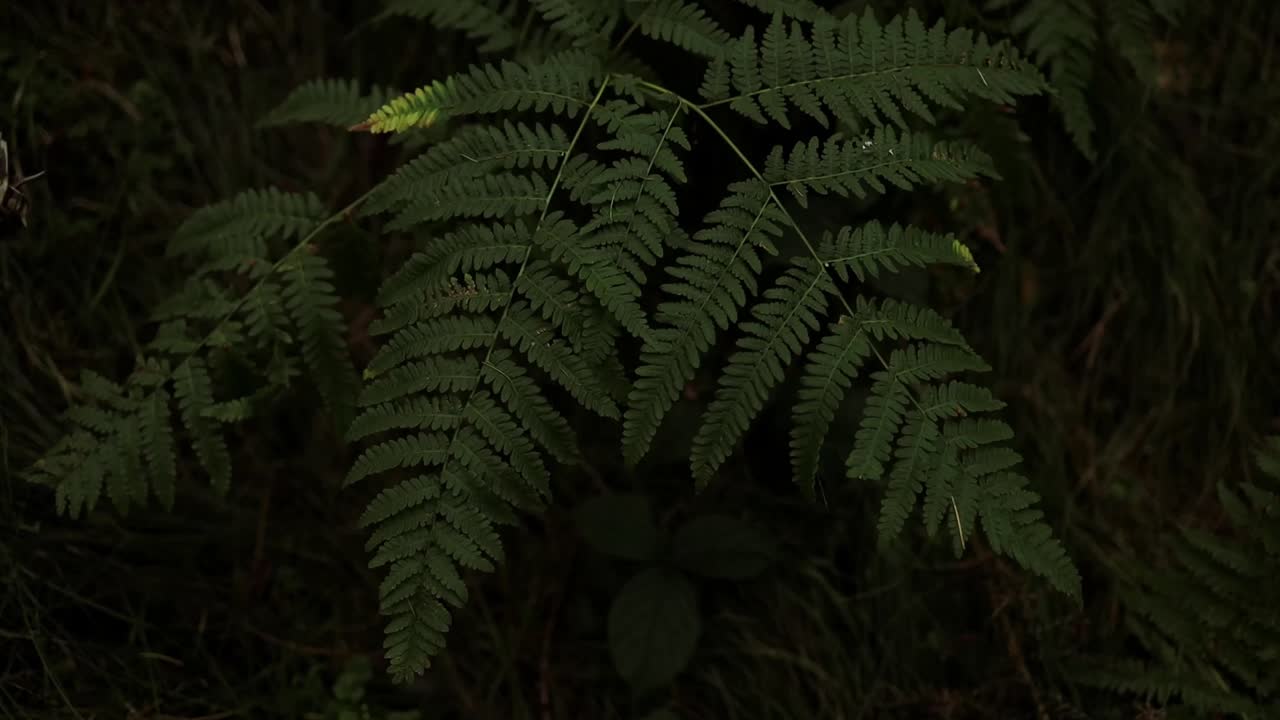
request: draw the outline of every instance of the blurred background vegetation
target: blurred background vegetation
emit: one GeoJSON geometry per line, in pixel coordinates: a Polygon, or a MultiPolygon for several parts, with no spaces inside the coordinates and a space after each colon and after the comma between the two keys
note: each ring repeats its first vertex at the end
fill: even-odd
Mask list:
{"type": "MultiPolygon", "coordinates": [[[[637,697],[616,677],[602,631],[609,602],[628,569],[591,554],[572,527],[571,506],[615,480],[607,463],[564,482],[557,511],[529,521],[499,573],[478,580],[473,601],[456,623],[447,658],[416,684],[395,688],[381,672],[381,621],[356,519],[362,500],[337,491],[351,455],[305,393],[234,432],[236,480],[227,498],[189,481],[172,515],[151,508],[122,518],[108,507],[77,523],[56,517],[50,494],[15,477],[59,436],[58,415],[74,397],[81,368],[122,378],[131,368],[151,308],[183,278],[163,249],[171,232],[193,209],[253,186],[312,191],[337,208],[393,169],[402,150],[377,138],[317,128],[261,129],[256,123],[296,85],[315,77],[348,77],[407,90],[474,61],[466,39],[406,21],[373,22],[377,7],[321,0],[230,0],[220,3],[46,0],[0,7],[0,125],[14,171],[49,173],[23,188],[32,202],[28,228],[6,222],[0,236],[0,714],[21,718],[631,718],[666,708],[678,718],[1160,718],[1143,700],[1099,693],[1076,683],[1069,668],[1081,656],[1130,650],[1109,555],[1157,556],[1160,538],[1173,527],[1219,528],[1223,519],[1213,487],[1256,473],[1250,454],[1263,436],[1280,432],[1280,160],[1279,6],[1267,1],[1188,5],[1183,21],[1145,36],[1156,66],[1139,78],[1114,50],[1099,49],[1090,99],[1098,126],[1096,162],[1080,155],[1047,102],[1030,103],[1013,118],[983,125],[1006,179],[998,184],[949,191],[949,209],[961,218],[983,272],[975,281],[934,283],[941,302],[990,364],[1036,485],[1087,581],[1084,607],[1075,607],[977,546],[957,563],[944,547],[876,552],[871,522],[879,494],[864,487],[829,484],[825,503],[807,503],[789,483],[740,463],[713,491],[696,496],[683,475],[644,480],[665,521],[706,508],[728,509],[760,519],[782,546],[785,560],[755,581],[705,585],[703,639],[688,670],[659,693],[637,697]]],[[[384,265],[397,253],[354,226],[325,251],[344,259],[341,284],[356,359],[368,358],[368,302],[384,265]]],[[[1001,34],[1001,16],[978,13],[976,2],[913,2],[927,13],[1001,34]]]]}

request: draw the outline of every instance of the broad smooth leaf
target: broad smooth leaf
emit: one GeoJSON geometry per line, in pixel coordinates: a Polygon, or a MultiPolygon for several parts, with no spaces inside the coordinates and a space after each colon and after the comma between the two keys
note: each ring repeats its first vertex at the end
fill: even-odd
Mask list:
{"type": "Polygon", "coordinates": [[[636,690],[643,691],[662,686],[671,680],[687,666],[696,647],[701,630],[696,591],[690,580],[679,572],[662,568],[650,568],[639,573],[626,584],[615,599],[608,618],[608,632],[610,649],[617,672],[636,690]]]}
{"type": "Polygon", "coordinates": [[[759,575],[776,557],[776,548],[771,538],[753,525],[732,517],[721,515],[708,515],[692,519],[678,530],[673,539],[673,560],[680,568],[699,576],[716,579],[742,580],[759,575]]]}
{"type": "Polygon", "coordinates": [[[649,499],[640,494],[606,494],[586,501],[579,506],[575,514],[579,529],[589,545],[601,553],[630,560],[642,561],[652,559],[656,553],[659,539],[658,530],[654,522],[649,499]]]}

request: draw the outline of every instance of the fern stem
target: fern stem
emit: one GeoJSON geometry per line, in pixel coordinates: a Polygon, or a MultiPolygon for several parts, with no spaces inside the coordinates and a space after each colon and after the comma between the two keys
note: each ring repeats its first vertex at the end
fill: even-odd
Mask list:
{"type": "MultiPolygon", "coordinates": [[[[768,188],[771,201],[782,211],[814,261],[835,287],[839,288],[838,279],[831,271],[811,241],[776,193],[773,183],[769,183],[756,166],[717,122],[706,113],[705,108],[720,104],[721,100],[705,105],[694,103],[681,95],[662,86],[646,81],[639,81],[639,86],[675,100],[700,117],[724,141],[752,175],[768,188]]],[[[911,389],[902,383],[893,372],[894,381],[902,386],[911,402],[924,418],[928,415],[911,389]]],[[[884,369],[891,372],[889,363],[872,338],[867,337],[867,344],[884,369]]],[[[853,319],[857,315],[842,291],[836,291],[836,295],[848,316],[853,319]]],[[[963,541],[964,529],[956,512],[957,531],[963,541]]],[[[859,327],[858,334],[865,334],[864,329],[859,327]]]]}

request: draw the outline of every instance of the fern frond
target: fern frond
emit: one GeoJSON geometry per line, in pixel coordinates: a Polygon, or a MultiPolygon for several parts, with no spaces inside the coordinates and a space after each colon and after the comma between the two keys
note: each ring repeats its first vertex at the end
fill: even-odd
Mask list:
{"type": "Polygon", "coordinates": [[[170,510],[175,504],[176,470],[176,453],[170,414],[170,395],[167,388],[161,387],[145,402],[140,419],[140,429],[143,444],[142,449],[147,462],[151,489],[163,508],[170,510]]]}
{"type": "Polygon", "coordinates": [[[842,316],[829,330],[814,351],[810,353],[801,377],[797,403],[794,408],[791,436],[791,453],[795,481],[811,493],[824,440],[835,414],[863,363],[872,353],[871,340],[900,339],[923,340],[964,346],[965,342],[959,333],[947,320],[931,310],[889,299],[876,302],[858,295],[854,317],[842,316]]]}
{"type": "Polygon", "coordinates": [[[122,387],[88,370],[83,374],[81,388],[85,391],[86,401],[70,408],[66,416],[74,427],[31,468],[31,480],[55,487],[58,511],[74,516],[93,510],[104,490],[119,511],[126,514],[132,506],[145,504],[150,493],[166,508],[172,508],[175,496],[177,451],[169,403],[175,400],[192,446],[217,492],[226,492],[231,472],[230,457],[216,422],[204,415],[214,403],[206,367],[199,358],[190,358],[171,371],[166,361],[146,360],[122,387]],[[172,398],[166,384],[173,380],[172,398]]]}
{"type": "Polygon", "coordinates": [[[935,419],[916,411],[908,412],[895,452],[896,462],[889,476],[889,481],[882,504],[878,525],[878,537],[882,546],[887,545],[900,534],[925,484],[924,475],[933,467],[938,429],[935,419]]]}
{"type": "Polygon", "coordinates": [[[553,29],[573,39],[577,45],[589,45],[609,36],[615,28],[622,15],[622,0],[530,0],[533,7],[553,29]]]}
{"type": "Polygon", "coordinates": [[[378,20],[396,17],[406,17],[430,22],[436,28],[463,32],[469,39],[482,41],[475,48],[482,53],[503,51],[515,47],[520,37],[520,28],[516,21],[517,3],[505,3],[487,0],[472,0],[468,2],[454,2],[450,0],[388,0],[378,20]]]}
{"type": "Polygon", "coordinates": [[[720,208],[708,214],[706,220],[711,226],[696,233],[686,255],[679,257],[667,271],[674,281],[662,287],[672,299],[659,305],[656,318],[663,327],[654,329],[644,343],[635,386],[629,395],[623,429],[624,457],[633,465],[645,454],[662,420],[700,364],[702,356],[714,341],[718,331],[735,326],[739,310],[757,290],[757,280],[764,256],[777,254],[775,240],[781,236],[785,216],[764,181],[741,181],[729,186],[730,193],[722,202],[720,208]]]}
{"type": "Polygon", "coordinates": [[[802,207],[807,207],[809,191],[824,195],[832,191],[840,196],[863,198],[871,193],[884,194],[890,186],[905,190],[927,183],[960,182],[984,176],[997,177],[989,157],[969,143],[934,142],[925,135],[910,133],[897,134],[892,128],[876,128],[872,136],[859,140],[832,140],[821,144],[816,137],[807,143],[798,143],[785,158],[781,147],[776,147],[767,160],[764,176],[776,188],[786,188],[802,207]]]}
{"type": "Polygon", "coordinates": [[[818,470],[821,451],[827,433],[839,407],[857,375],[863,361],[871,355],[872,350],[861,323],[842,316],[831,328],[808,357],[800,382],[798,401],[794,406],[791,436],[791,454],[795,481],[804,486],[811,495],[818,470]]]}
{"type": "Polygon", "coordinates": [[[417,127],[427,127],[454,117],[472,114],[520,110],[548,111],[574,118],[589,106],[590,88],[601,74],[602,68],[598,58],[583,52],[564,52],[538,64],[520,65],[509,61],[477,68],[422,87],[392,100],[371,115],[366,122],[369,130],[376,133],[400,132],[417,127]]]}
{"type": "Polygon", "coordinates": [[[731,37],[702,7],[679,0],[630,0],[624,4],[627,14],[643,34],[649,37],[667,42],[701,56],[710,58],[721,57],[731,37]]]}
{"type": "Polygon", "coordinates": [[[1189,707],[1204,713],[1247,713],[1261,717],[1280,700],[1280,675],[1274,668],[1280,641],[1280,621],[1273,610],[1280,601],[1280,543],[1274,542],[1277,491],[1280,487],[1280,438],[1271,437],[1259,448],[1255,459],[1262,472],[1259,484],[1219,485],[1219,495],[1233,523],[1231,542],[1205,531],[1187,527],[1169,538],[1166,548],[1171,563],[1151,563],[1137,557],[1125,557],[1121,560],[1128,581],[1121,592],[1137,638],[1153,658],[1149,663],[1125,658],[1092,658],[1073,673],[1084,683],[1118,692],[1153,698],[1167,705],[1189,707]]]}
{"type": "Polygon", "coordinates": [[[153,313],[160,324],[123,388],[92,374],[84,375],[85,400],[67,410],[72,432],[32,469],[38,481],[56,486],[59,509],[73,514],[94,508],[100,492],[106,491],[122,512],[154,495],[163,507],[172,508],[176,498],[178,442],[174,430],[174,407],[189,444],[217,492],[225,494],[230,484],[232,460],[220,425],[244,421],[273,394],[288,386],[298,373],[299,357],[307,364],[339,421],[351,417],[357,382],[346,353],[346,327],[334,307],[338,301],[326,263],[309,242],[333,222],[314,195],[286,193],[270,188],[250,191],[192,214],[173,239],[169,250],[201,260],[188,283],[153,313]],[[266,385],[237,398],[218,401],[214,380],[230,361],[259,366],[266,385]],[[295,241],[294,250],[272,263],[269,244],[280,239],[295,241]]]}
{"type": "Polygon", "coordinates": [[[183,424],[188,432],[197,457],[208,474],[215,489],[222,494],[229,487],[231,472],[230,454],[216,422],[205,415],[204,411],[213,405],[212,383],[204,363],[197,358],[190,358],[175,369],[174,374],[175,395],[183,424]]]}
{"type": "Polygon", "coordinates": [[[375,86],[367,93],[362,92],[357,81],[343,79],[319,78],[301,84],[258,122],[258,127],[266,128],[305,123],[317,123],[346,128],[363,120],[397,94],[391,90],[375,86]]]}
{"type": "Polygon", "coordinates": [[[964,30],[947,31],[941,21],[929,30],[913,11],[882,26],[869,9],[859,18],[851,16],[839,22],[824,17],[815,22],[809,38],[800,25],[775,16],[759,44],[752,27],[732,44],[723,60],[713,62],[704,83],[706,107],[724,104],[763,125],[771,121],[790,128],[789,108],[799,109],[825,126],[830,123],[824,109],[840,121],[856,127],[885,118],[905,129],[907,111],[933,123],[935,119],[931,106],[959,109],[961,97],[973,96],[1000,103],[1012,103],[1014,96],[1038,92],[1045,86],[1037,70],[1005,44],[992,44],[983,36],[964,30]],[[726,65],[732,88],[725,82],[726,65]]]}
{"type": "MultiPolygon", "coordinates": [[[[405,222],[407,227],[426,219],[463,221],[461,228],[418,255],[381,289],[379,302],[388,318],[377,331],[390,336],[368,366],[361,404],[367,406],[348,432],[352,439],[393,432],[393,436],[367,448],[353,466],[348,483],[401,468],[425,468],[430,472],[384,488],[361,520],[370,530],[371,567],[390,566],[381,590],[383,613],[389,617],[386,648],[393,675],[404,680],[424,670],[443,646],[452,608],[466,603],[466,589],[458,568],[490,570],[502,554],[494,525],[513,521],[512,510],[538,511],[550,493],[550,474],[542,453],[565,460],[577,457],[569,425],[546,396],[548,383],[556,385],[589,410],[615,418],[619,411],[597,373],[579,351],[599,318],[589,296],[578,292],[551,248],[581,246],[576,226],[549,208],[559,192],[580,198],[583,162],[569,160],[607,85],[594,76],[595,95],[558,157],[510,161],[523,175],[501,170],[454,173],[448,168],[471,163],[438,152],[420,165],[445,174],[430,196],[441,209],[405,222]],[[498,189],[494,202],[508,202],[506,212],[478,212],[461,197],[485,186],[498,189]],[[478,225],[471,218],[492,214],[514,214],[511,224],[478,225]],[[555,170],[549,180],[539,172],[555,170]]],[[[491,145],[555,141],[558,131],[524,132],[511,125],[491,145]]],[[[508,65],[505,80],[545,72],[508,65]]],[[[477,71],[441,85],[461,87],[486,75],[477,71]]],[[[464,107],[467,89],[448,101],[464,107]]],[[[527,97],[505,104],[505,109],[521,108],[527,97]]],[[[382,129],[403,129],[414,123],[392,123],[382,129]]],[[[504,82],[497,72],[482,82],[504,82]]]]}
{"type": "Polygon", "coordinates": [[[733,449],[735,444],[764,405],[770,389],[782,380],[793,358],[801,354],[808,343],[810,333],[821,328],[820,318],[826,310],[828,296],[837,291],[826,271],[814,260],[806,258],[797,261],[764,296],[765,300],[753,309],[754,320],[737,325],[744,333],[723,372],[718,390],[694,439],[691,459],[695,481],[704,487],[733,449]]]}
{"type": "Polygon", "coordinates": [[[306,363],[325,403],[333,414],[337,427],[343,431],[351,422],[359,386],[359,381],[347,350],[346,325],[337,308],[338,298],[332,282],[333,273],[324,257],[304,252],[293,252],[281,268],[284,281],[282,296],[283,303],[297,329],[303,359],[306,363]]]}
{"type": "MultiPolygon", "coordinates": [[[[1092,0],[1027,0],[1012,16],[1010,26],[1015,34],[1024,36],[1027,49],[1038,64],[1048,68],[1050,84],[1055,91],[1054,102],[1062,116],[1068,133],[1082,154],[1091,159],[1096,157],[1094,138],[1095,125],[1086,95],[1093,75],[1094,57],[1098,43],[1097,20],[1092,0]]],[[[988,0],[987,10],[1003,9],[1013,4],[1013,0],[988,0]]],[[[1138,0],[1126,5],[1141,4],[1138,0]]]]}
{"type": "Polygon", "coordinates": [[[780,15],[785,17],[811,21],[832,18],[829,14],[818,5],[810,0],[736,0],[741,4],[752,8],[772,16],[780,15]]]}
{"type": "Polygon", "coordinates": [[[287,240],[301,238],[327,218],[328,211],[314,194],[285,193],[273,187],[262,190],[247,190],[231,199],[196,211],[179,227],[167,250],[172,255],[207,255],[220,258],[232,257],[237,259],[265,257],[269,254],[265,239],[271,236],[280,236],[287,240]]]}
{"type": "Polygon", "coordinates": [[[568,144],[568,137],[560,127],[553,125],[514,123],[505,120],[502,126],[474,125],[461,129],[451,138],[433,146],[426,152],[401,167],[372,191],[360,211],[366,215],[401,208],[416,198],[439,191],[449,179],[479,176],[500,169],[539,169],[558,162],[568,144]]]}
{"type": "Polygon", "coordinates": [[[925,232],[918,229],[894,225],[887,228],[875,221],[855,229],[844,227],[835,236],[826,236],[817,250],[823,261],[842,280],[847,281],[851,275],[863,282],[867,277],[877,278],[881,271],[894,272],[906,267],[923,267],[933,264],[948,264],[966,268],[976,272],[978,268],[969,249],[953,236],[925,232]]]}

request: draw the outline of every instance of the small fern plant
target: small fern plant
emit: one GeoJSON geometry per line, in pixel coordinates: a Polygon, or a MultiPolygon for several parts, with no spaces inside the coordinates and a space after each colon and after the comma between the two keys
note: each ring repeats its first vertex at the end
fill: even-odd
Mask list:
{"type": "Polygon", "coordinates": [[[1276,530],[1280,509],[1280,437],[1271,437],[1255,455],[1261,472],[1257,482],[1218,485],[1218,496],[1229,523],[1230,539],[1199,529],[1185,528],[1168,541],[1168,563],[1156,565],[1123,556],[1116,576],[1127,580],[1121,594],[1128,613],[1127,632],[1147,650],[1148,659],[1107,657],[1091,659],[1077,671],[1077,677],[1087,684],[1150,699],[1177,711],[1195,710],[1199,713],[1232,713],[1245,718],[1270,718],[1280,700],[1280,533],[1276,530]]]}
{"type": "MultiPolygon", "coordinates": [[[[841,19],[804,0],[742,0],[758,21],[736,28],[716,19],[742,18],[742,8],[671,0],[534,0],[524,4],[395,0],[386,12],[426,18],[510,57],[431,82],[383,104],[352,130],[408,135],[448,127],[448,133],[353,204],[364,217],[384,216],[383,232],[416,236],[422,247],[382,283],[372,334],[381,345],[367,366],[347,436],[364,447],[345,478],[348,485],[376,482],[378,490],[362,515],[374,567],[385,570],[380,592],[390,672],[403,681],[423,672],[443,649],[453,614],[467,603],[466,570],[490,570],[504,555],[498,530],[551,501],[553,468],[581,463],[576,426],[582,412],[620,423],[621,456],[634,467],[648,454],[662,423],[707,358],[732,345],[689,452],[691,474],[700,488],[712,481],[788,378],[795,378],[790,445],[795,481],[812,493],[825,438],[852,392],[868,391],[844,473],[886,487],[878,525],[882,542],[893,542],[918,504],[930,535],[945,527],[959,553],[981,527],[992,547],[1076,598],[1081,579],[1048,525],[1007,441],[1013,436],[991,391],[962,378],[988,367],[941,314],[876,292],[875,278],[907,268],[946,265],[977,270],[969,249],[954,235],[873,219],[812,234],[800,220],[816,195],[868,201],[886,193],[997,176],[986,153],[964,141],[929,130],[976,99],[1005,104],[1047,87],[1041,73],[1008,45],[908,14],[882,22],[869,12],[841,19]],[[707,190],[688,187],[726,158],[735,179],[714,187],[719,202],[698,221],[681,213],[707,190]],[[518,17],[541,18],[544,33],[504,34],[518,17]],[[690,62],[704,67],[699,88],[676,87],[690,62]],[[677,71],[648,66],[684,52],[677,71]],[[637,34],[648,38],[648,50],[630,51],[637,34]]],[[[302,86],[269,120],[338,122],[375,103],[348,84],[325,81],[302,86]]],[[[252,291],[285,281],[289,261],[302,259],[312,230],[278,263],[260,266],[252,291]]],[[[263,223],[260,207],[234,203],[209,213],[237,231],[263,223]]],[[[42,469],[61,492],[77,471],[50,459],[42,469]]],[[[328,396],[345,397],[328,364],[311,360],[328,396]]],[[[303,354],[340,355],[330,340],[305,339],[303,354]]],[[[331,308],[328,295],[312,297],[316,308],[331,308]]],[[[119,448],[115,435],[97,441],[119,448]]]]}
{"type": "Polygon", "coordinates": [[[193,259],[197,267],[179,292],[153,311],[158,328],[152,341],[140,349],[134,372],[120,385],[92,371],[85,371],[79,386],[80,401],[66,413],[71,429],[31,470],[31,480],[55,487],[58,510],[74,516],[92,510],[105,493],[122,513],[154,497],[164,508],[173,508],[181,445],[188,445],[218,494],[228,491],[233,462],[221,426],[247,419],[305,372],[319,390],[336,421],[344,427],[353,414],[360,383],[347,351],[346,324],[336,307],[338,301],[327,260],[315,252],[314,240],[336,221],[314,195],[268,190],[247,192],[194,213],[179,229],[170,245],[170,255],[193,259]],[[238,367],[255,369],[259,387],[235,397],[215,399],[216,378],[238,367]],[[301,241],[285,252],[275,247],[290,240],[301,241]]]}

